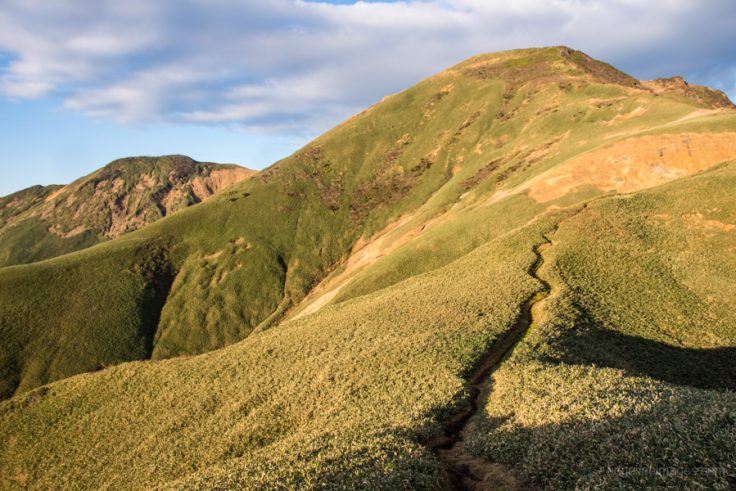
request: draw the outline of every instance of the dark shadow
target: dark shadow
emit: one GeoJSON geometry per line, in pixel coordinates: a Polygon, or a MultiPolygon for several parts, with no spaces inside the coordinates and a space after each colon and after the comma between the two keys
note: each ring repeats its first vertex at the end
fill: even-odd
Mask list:
{"type": "Polygon", "coordinates": [[[168,259],[168,250],[160,249],[151,252],[142,265],[142,274],[147,283],[141,304],[141,318],[142,322],[140,335],[145,339],[146,353],[146,359],[150,359],[153,353],[154,343],[159,326],[160,318],[164,307],[167,302],[172,286],[177,274],[168,259]]]}
{"type": "Polygon", "coordinates": [[[521,475],[532,489],[734,489],[736,478],[733,465],[733,435],[736,431],[736,418],[727,411],[717,411],[709,418],[693,418],[693,412],[708,410],[711,399],[694,394],[683,393],[670,398],[665,398],[644,409],[630,409],[620,417],[601,419],[579,419],[530,427],[526,426],[502,427],[504,420],[488,417],[485,411],[479,412],[478,430],[471,451],[489,462],[505,464],[521,475]]]}
{"type": "MultiPolygon", "coordinates": [[[[21,348],[17,343],[9,343],[0,349],[0,401],[12,397],[20,384],[21,367],[18,358],[21,348]]],[[[3,331],[2,326],[0,326],[0,334],[3,331]]]]}
{"type": "Polygon", "coordinates": [[[591,328],[580,331],[570,331],[555,343],[564,355],[548,362],[560,361],[571,364],[591,364],[624,370],[628,375],[643,375],[670,383],[706,389],[725,389],[736,390],[736,347],[726,347],[706,349],[692,349],[676,347],[659,342],[597,328],[591,328]]]}

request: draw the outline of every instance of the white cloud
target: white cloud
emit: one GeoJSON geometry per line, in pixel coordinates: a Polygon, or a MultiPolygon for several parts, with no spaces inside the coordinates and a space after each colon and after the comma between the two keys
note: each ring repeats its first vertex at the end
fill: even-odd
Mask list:
{"type": "Polygon", "coordinates": [[[583,50],[643,77],[666,76],[678,73],[732,90],[736,61],[731,49],[736,43],[736,5],[730,0],[665,0],[654,2],[635,0],[435,0],[339,5],[291,0],[252,1],[220,0],[161,1],[117,0],[0,0],[0,51],[12,56],[0,73],[0,89],[7,97],[33,98],[53,95],[62,99],[66,107],[94,116],[125,121],[192,121],[202,123],[236,123],[285,131],[321,131],[366,105],[476,53],[519,47],[565,44],[583,50]]]}
{"type": "Polygon", "coordinates": [[[9,78],[0,82],[0,90],[8,96],[12,98],[27,98],[32,99],[40,97],[48,93],[53,89],[53,84],[35,81],[19,81],[9,78]]]}

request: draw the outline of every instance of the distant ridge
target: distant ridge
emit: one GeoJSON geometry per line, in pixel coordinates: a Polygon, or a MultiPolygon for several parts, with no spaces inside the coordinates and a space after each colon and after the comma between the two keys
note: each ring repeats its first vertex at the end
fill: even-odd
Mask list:
{"type": "Polygon", "coordinates": [[[157,157],[134,157],[119,159],[92,173],[65,186],[33,186],[0,199],[0,266],[31,262],[74,251],[137,229],[193,204],[198,203],[224,188],[251,176],[255,172],[239,166],[197,162],[181,154],[157,157]]]}

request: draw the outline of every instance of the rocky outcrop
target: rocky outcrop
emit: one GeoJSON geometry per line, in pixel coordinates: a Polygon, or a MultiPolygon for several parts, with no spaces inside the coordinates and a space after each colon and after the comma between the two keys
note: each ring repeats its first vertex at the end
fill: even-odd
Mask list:
{"type": "Polygon", "coordinates": [[[675,76],[668,78],[659,78],[647,81],[641,81],[642,86],[655,94],[672,94],[688,98],[711,108],[736,108],[734,104],[725,93],[719,90],[703,86],[688,83],[682,76],[675,76]]]}
{"type": "Polygon", "coordinates": [[[172,155],[159,157],[137,157],[120,159],[66,186],[35,186],[0,199],[0,266],[34,261],[77,250],[103,240],[116,238],[124,233],[134,231],[159,219],[204,200],[222,189],[250,177],[255,172],[239,166],[197,162],[186,156],[172,155]],[[29,244],[33,244],[35,253],[25,252],[30,250],[29,244]]]}

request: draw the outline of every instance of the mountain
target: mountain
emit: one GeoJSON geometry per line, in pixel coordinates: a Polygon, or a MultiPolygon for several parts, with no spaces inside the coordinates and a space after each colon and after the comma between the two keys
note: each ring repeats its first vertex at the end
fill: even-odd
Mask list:
{"type": "Polygon", "coordinates": [[[731,196],[736,182],[736,111],[718,91],[695,89],[697,96],[647,84],[567,47],[498,52],[471,58],[367,109],[271,167],[209,199],[114,240],[43,262],[0,269],[0,372],[6,401],[0,403],[0,477],[4,487],[63,488],[422,489],[728,487],[736,448],[736,317],[730,304],[736,291],[736,207],[731,196]]]}
{"type": "Polygon", "coordinates": [[[186,156],[172,155],[161,157],[140,157],[120,159],[66,186],[34,186],[0,199],[0,267],[37,261],[75,251],[117,237],[205,199],[219,190],[249,177],[254,172],[238,166],[197,162],[186,156]]]}

